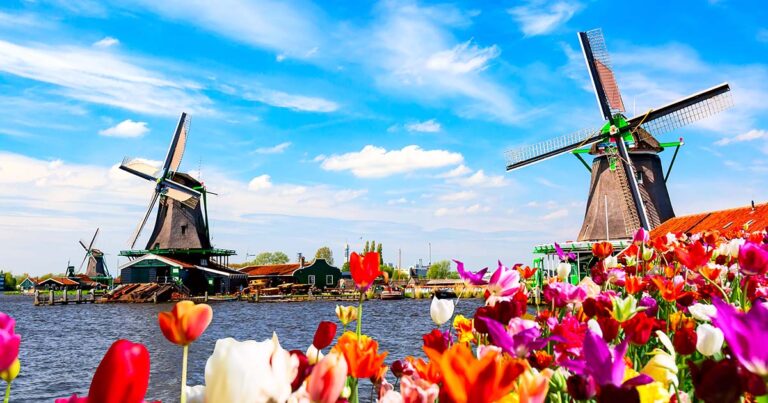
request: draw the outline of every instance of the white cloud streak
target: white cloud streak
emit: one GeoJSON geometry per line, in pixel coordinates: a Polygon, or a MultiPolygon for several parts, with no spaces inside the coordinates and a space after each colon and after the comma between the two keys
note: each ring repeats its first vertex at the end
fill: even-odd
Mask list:
{"type": "Polygon", "coordinates": [[[582,7],[581,3],[570,1],[555,1],[550,3],[546,3],[540,0],[530,1],[525,5],[508,9],[508,12],[520,26],[521,31],[527,36],[545,35],[554,31],[571,19],[582,7]]]}
{"type": "Polygon", "coordinates": [[[430,119],[422,122],[417,122],[406,124],[405,128],[410,132],[415,132],[436,133],[441,131],[441,124],[434,119],[430,119]]]}
{"type": "Polygon", "coordinates": [[[398,150],[389,150],[371,145],[367,145],[361,151],[329,156],[322,161],[321,168],[330,171],[351,171],[354,176],[365,178],[378,178],[421,170],[439,168],[459,164],[464,160],[461,154],[443,150],[425,150],[417,145],[410,145],[398,150]]]}
{"type": "Polygon", "coordinates": [[[290,142],[284,142],[271,147],[267,147],[257,148],[253,153],[260,154],[279,154],[285,152],[285,150],[293,144],[290,142]]]}
{"type": "Polygon", "coordinates": [[[99,131],[99,134],[103,136],[112,137],[133,138],[140,137],[149,132],[149,129],[146,122],[140,122],[127,119],[112,127],[99,131]]]}
{"type": "Polygon", "coordinates": [[[323,98],[292,94],[274,90],[263,90],[244,94],[244,98],[264,103],[275,107],[291,109],[291,110],[305,112],[315,112],[324,113],[333,112],[339,109],[339,105],[335,102],[323,98]]]}

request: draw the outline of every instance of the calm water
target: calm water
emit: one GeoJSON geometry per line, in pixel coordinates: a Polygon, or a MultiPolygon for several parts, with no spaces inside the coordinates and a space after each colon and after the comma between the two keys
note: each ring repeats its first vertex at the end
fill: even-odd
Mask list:
{"type": "MultiPolygon", "coordinates": [[[[143,343],[149,350],[151,357],[151,378],[147,398],[171,402],[178,401],[181,349],[167,341],[162,335],[157,325],[157,312],[171,309],[172,305],[130,304],[46,306],[34,307],[30,297],[0,295],[0,310],[9,314],[17,320],[16,331],[22,335],[21,354],[22,372],[13,385],[12,402],[27,402],[51,401],[57,397],[69,396],[73,393],[86,394],[90,384],[90,380],[103,355],[114,340],[121,338],[143,343]]],[[[275,330],[284,348],[306,350],[311,342],[318,322],[322,320],[336,321],[334,310],[336,302],[330,301],[287,303],[260,303],[226,302],[212,303],[214,315],[212,324],[203,336],[190,347],[188,385],[204,384],[204,368],[207,357],[212,353],[216,339],[230,337],[240,340],[251,339],[260,341],[270,337],[275,330]]],[[[433,327],[429,313],[430,300],[374,301],[365,302],[363,332],[378,340],[382,349],[390,352],[386,362],[412,355],[421,355],[421,335],[430,331],[433,327]]],[[[482,301],[462,298],[456,312],[469,316],[482,301]]]]}

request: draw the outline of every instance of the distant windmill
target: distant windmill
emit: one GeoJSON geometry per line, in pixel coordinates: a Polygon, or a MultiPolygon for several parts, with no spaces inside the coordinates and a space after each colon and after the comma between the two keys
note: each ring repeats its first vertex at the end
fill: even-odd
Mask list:
{"type": "Polygon", "coordinates": [[[85,274],[90,277],[108,277],[109,273],[104,258],[104,253],[100,250],[93,247],[99,233],[99,228],[97,228],[88,246],[86,244],[82,239],[78,242],[85,249],[85,256],[77,272],[82,272],[83,266],[87,260],[87,268],[85,274]]]}
{"type": "Polygon", "coordinates": [[[623,115],[624,106],[600,29],[578,33],[601,115],[606,121],[602,128],[585,130],[507,152],[507,171],[513,170],[570,152],[579,153],[581,147],[591,146],[588,152],[595,157],[591,167],[591,181],[584,221],[577,240],[584,241],[630,237],[639,228],[651,229],[674,215],[658,153],[665,149],[653,136],[669,132],[719,112],[731,106],[730,88],[727,82],[629,119],[623,115]]]}
{"type": "Polygon", "coordinates": [[[120,168],[155,184],[148,208],[130,240],[130,248],[134,247],[158,199],[160,199],[154,228],[145,249],[210,249],[211,245],[207,225],[207,210],[205,217],[200,202],[201,197],[205,203],[205,189],[202,183],[189,175],[178,171],[185,148],[190,121],[186,113],[182,112],[165,159],[160,169],[147,163],[145,160],[124,158],[120,168]]]}

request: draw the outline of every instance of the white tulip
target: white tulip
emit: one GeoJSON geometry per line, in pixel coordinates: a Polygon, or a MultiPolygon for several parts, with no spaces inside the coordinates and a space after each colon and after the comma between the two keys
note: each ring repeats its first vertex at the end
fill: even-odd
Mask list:
{"type": "Polygon", "coordinates": [[[440,299],[433,297],[430,308],[430,312],[432,320],[439,326],[448,321],[452,317],[454,310],[454,304],[452,300],[448,299],[440,299]]]}
{"type": "Polygon", "coordinates": [[[309,364],[312,365],[316,364],[318,362],[324,358],[324,355],[321,350],[320,352],[314,345],[310,345],[306,352],[306,355],[308,359],[309,364]]]}
{"type": "Polygon", "coordinates": [[[277,401],[282,402],[288,400],[292,391],[291,384],[298,371],[298,359],[287,351],[281,348],[275,335],[272,340],[258,342],[251,340],[240,342],[232,338],[217,340],[213,353],[208,359],[205,369],[205,402],[268,402],[277,401]]]}
{"type": "Polygon", "coordinates": [[[731,240],[728,244],[728,255],[732,258],[737,258],[738,256],[740,246],[742,246],[745,242],[746,241],[742,238],[738,238],[731,240]]]}
{"type": "Polygon", "coordinates": [[[567,281],[569,275],[571,270],[571,266],[569,263],[565,262],[560,262],[556,268],[557,275],[560,281],[565,282],[567,281]]]}
{"type": "Polygon", "coordinates": [[[186,386],[187,403],[205,403],[205,386],[201,385],[195,386],[186,386]]]}
{"type": "Polygon", "coordinates": [[[717,311],[715,306],[708,304],[696,303],[688,307],[688,310],[692,317],[700,321],[709,322],[711,318],[715,316],[717,311]]]}
{"type": "Polygon", "coordinates": [[[609,256],[605,258],[603,263],[605,268],[608,269],[618,267],[618,258],[615,256],[609,256]]]}
{"type": "Polygon", "coordinates": [[[696,347],[699,352],[705,356],[711,356],[720,351],[724,341],[724,336],[721,330],[707,323],[698,326],[696,330],[697,336],[697,340],[696,347]]]}
{"type": "Polygon", "coordinates": [[[588,329],[599,336],[599,337],[603,337],[603,333],[601,328],[598,323],[595,319],[589,319],[587,323],[588,329]]]}

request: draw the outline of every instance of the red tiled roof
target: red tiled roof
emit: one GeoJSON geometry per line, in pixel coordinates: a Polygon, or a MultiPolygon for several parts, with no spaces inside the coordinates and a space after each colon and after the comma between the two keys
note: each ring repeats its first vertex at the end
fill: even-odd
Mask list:
{"type": "Polygon", "coordinates": [[[62,277],[53,277],[39,282],[38,285],[42,285],[46,283],[47,282],[54,282],[64,286],[75,286],[79,285],[79,283],[68,278],[62,277]]]}
{"type": "Polygon", "coordinates": [[[670,233],[699,233],[699,232],[716,230],[724,234],[741,230],[747,226],[749,230],[762,230],[768,227],[768,203],[755,204],[754,210],[751,205],[730,209],[694,214],[672,218],[666,221],[651,231],[651,236],[655,237],[670,233]]]}
{"type": "Polygon", "coordinates": [[[239,271],[247,274],[250,276],[289,276],[301,266],[297,263],[293,263],[289,264],[267,265],[249,266],[239,269],[239,271]]]}

